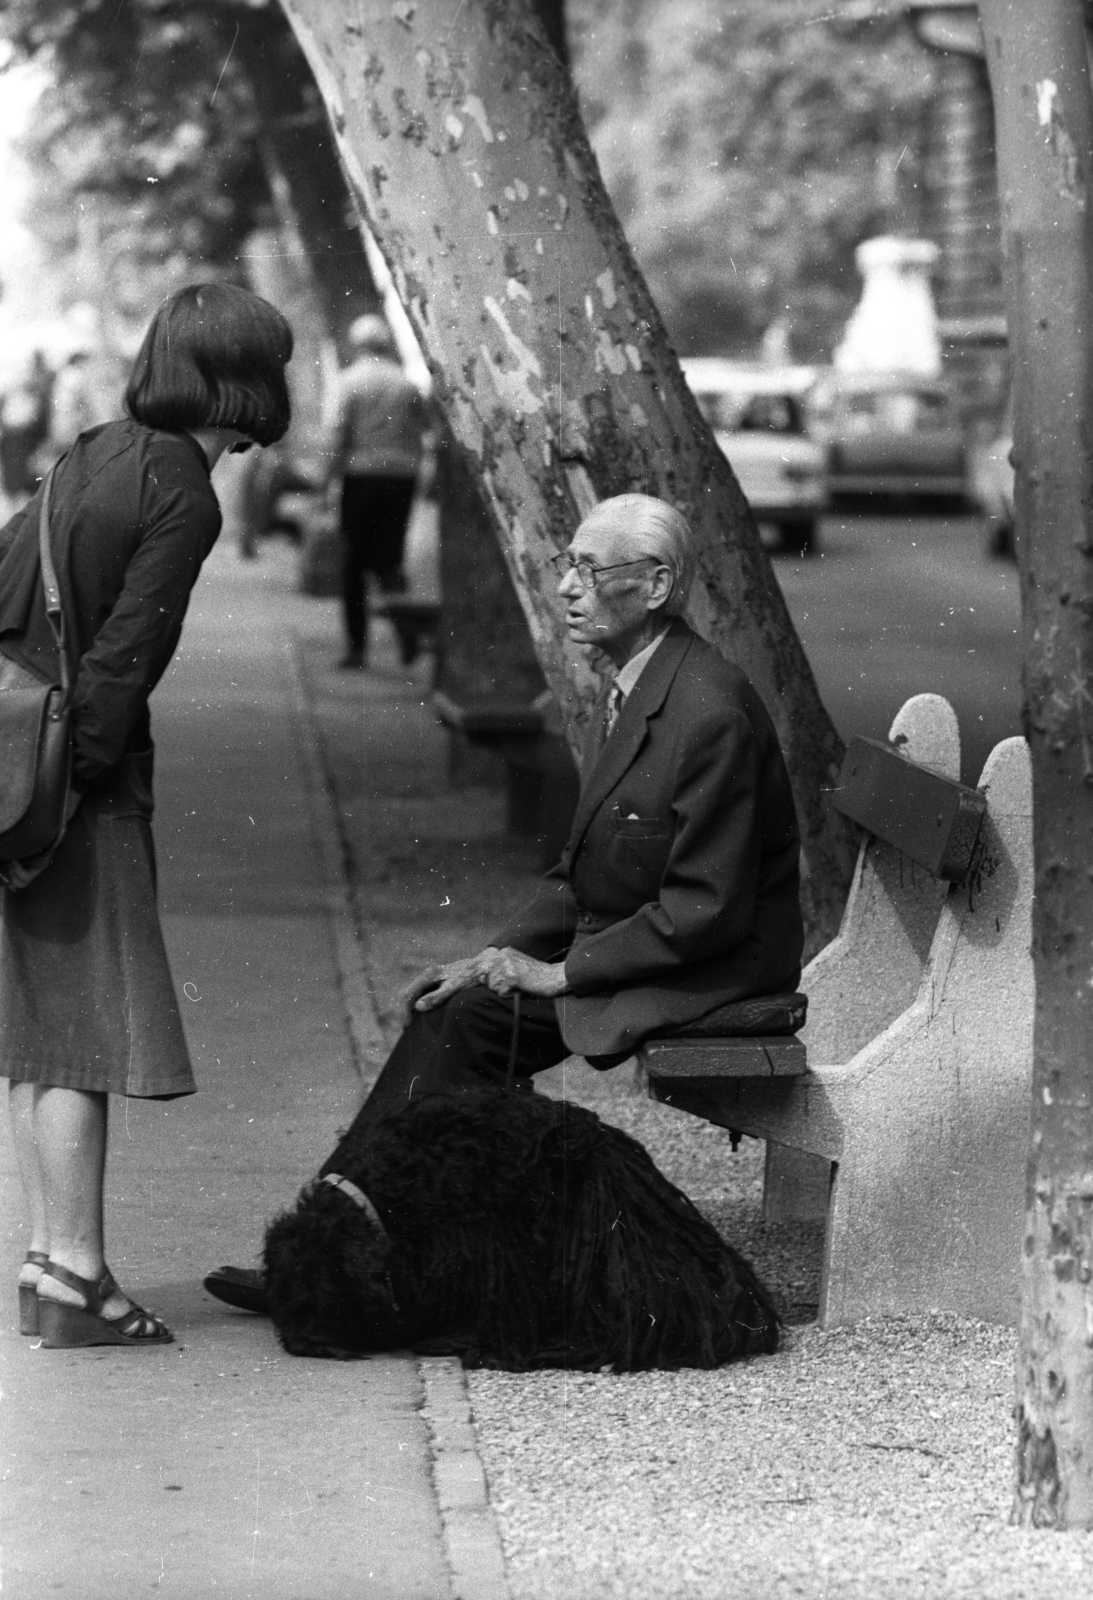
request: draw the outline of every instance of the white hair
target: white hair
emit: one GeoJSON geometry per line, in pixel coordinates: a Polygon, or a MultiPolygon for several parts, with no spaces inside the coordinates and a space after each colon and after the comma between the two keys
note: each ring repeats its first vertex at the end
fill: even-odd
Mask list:
{"type": "Polygon", "coordinates": [[[654,497],[640,493],[626,493],[600,501],[579,526],[584,531],[605,527],[622,536],[627,546],[636,556],[649,555],[668,568],[672,575],[672,587],[662,609],[666,616],[671,617],[682,613],[686,605],[695,574],[696,562],[692,532],[686,519],[675,507],[654,497]]]}

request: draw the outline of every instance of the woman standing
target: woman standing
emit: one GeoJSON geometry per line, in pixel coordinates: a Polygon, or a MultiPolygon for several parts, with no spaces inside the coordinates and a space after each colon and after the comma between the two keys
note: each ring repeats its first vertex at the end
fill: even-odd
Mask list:
{"type": "MultiPolygon", "coordinates": [[[[284,369],[292,353],[292,332],[276,308],[240,287],[209,283],[181,290],[158,308],[137,356],[125,395],[127,418],[83,433],[54,470],[51,534],[73,667],[73,793],[66,835],[46,871],[0,894],[0,1075],[7,1076],[14,1142],[31,1222],[31,1245],[17,1281],[21,1332],[41,1335],[44,1347],[163,1344],[173,1337],[160,1320],[132,1302],[115,1284],[103,1257],[103,1195],[109,1093],[169,1100],[195,1088],[158,919],[151,829],[153,754],[147,701],[177,647],[191,588],[220,531],[221,513],[209,476],[220,454],[278,441],[290,421],[284,369]]],[[[45,609],[36,548],[39,494],[0,533],[0,653],[54,680],[56,650],[45,609]]]]}

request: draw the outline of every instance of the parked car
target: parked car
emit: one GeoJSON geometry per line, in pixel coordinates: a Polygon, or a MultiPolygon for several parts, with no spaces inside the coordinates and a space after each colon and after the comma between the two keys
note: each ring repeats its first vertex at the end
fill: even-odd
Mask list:
{"type": "Polygon", "coordinates": [[[809,422],[813,434],[827,446],[830,489],[834,497],[880,496],[971,503],[967,439],[946,383],[897,373],[843,374],[833,372],[819,378],[809,395],[809,422]]]}
{"type": "Polygon", "coordinates": [[[815,547],[817,519],[828,506],[826,451],[807,432],[806,399],[815,377],[815,368],[800,366],[761,366],[714,358],[687,358],[681,363],[685,378],[734,471],[758,521],[774,524],[780,532],[782,548],[804,555],[815,547]]]}

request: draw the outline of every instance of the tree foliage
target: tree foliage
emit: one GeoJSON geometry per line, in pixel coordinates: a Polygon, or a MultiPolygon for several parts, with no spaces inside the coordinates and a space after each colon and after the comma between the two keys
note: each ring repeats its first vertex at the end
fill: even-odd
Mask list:
{"type": "Polygon", "coordinates": [[[93,197],[118,270],[117,292],[156,265],[187,262],[230,263],[267,204],[268,189],[256,141],[257,117],[252,89],[231,47],[234,28],[231,6],[161,6],[149,0],[113,0],[109,5],[65,0],[9,0],[0,13],[0,27],[19,53],[47,65],[51,80],[26,143],[41,198],[35,209],[34,226],[60,256],[73,246],[78,211],[71,198],[93,197]]]}
{"type": "MultiPolygon", "coordinates": [[[[569,0],[565,10],[584,116],[613,202],[675,341],[681,349],[746,349],[775,317],[787,317],[800,356],[827,355],[859,292],[852,249],[872,232],[918,226],[923,114],[932,92],[932,62],[898,12],[863,15],[845,0],[598,0],[569,0]]],[[[292,180],[291,138],[303,153],[328,139],[319,98],[276,3],[247,0],[0,0],[0,28],[22,54],[50,62],[55,80],[31,142],[44,196],[34,222],[62,258],[72,250],[77,213],[71,196],[94,195],[118,266],[116,292],[146,293],[149,270],[198,262],[234,272],[243,238],[269,218],[268,147],[275,131],[278,161],[292,180]]],[[[354,254],[332,152],[312,170],[334,174],[303,226],[309,247],[354,254]]],[[[557,46],[564,42],[561,0],[541,0],[537,8],[557,46]]],[[[335,292],[344,312],[362,309],[348,282],[335,292]]]]}
{"type": "Polygon", "coordinates": [[[277,224],[288,192],[312,259],[330,328],[336,334],[376,297],[317,89],[275,0],[114,0],[108,5],[68,0],[9,0],[0,6],[0,27],[20,55],[48,66],[51,82],[27,143],[39,190],[33,223],[61,261],[73,252],[80,214],[94,210],[111,298],[121,312],[144,318],[150,301],[175,278],[200,268],[239,276],[244,242],[258,228],[277,224]]]}
{"type": "Polygon", "coordinates": [[[842,0],[639,0],[570,0],[568,13],[574,73],[589,133],[620,220],[680,350],[732,350],[751,346],[774,318],[788,315],[797,354],[811,359],[829,353],[860,291],[852,250],[875,232],[918,228],[925,111],[933,89],[931,57],[916,41],[900,9],[867,14],[842,0]]]}

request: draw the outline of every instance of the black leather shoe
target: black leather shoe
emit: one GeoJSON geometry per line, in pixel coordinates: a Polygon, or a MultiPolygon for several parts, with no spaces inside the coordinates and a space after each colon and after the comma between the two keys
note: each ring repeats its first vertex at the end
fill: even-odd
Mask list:
{"type": "Polygon", "coordinates": [[[269,1307],[262,1274],[256,1270],[223,1265],[206,1276],[203,1281],[204,1288],[217,1299],[236,1308],[261,1315],[268,1315],[269,1307]]]}

